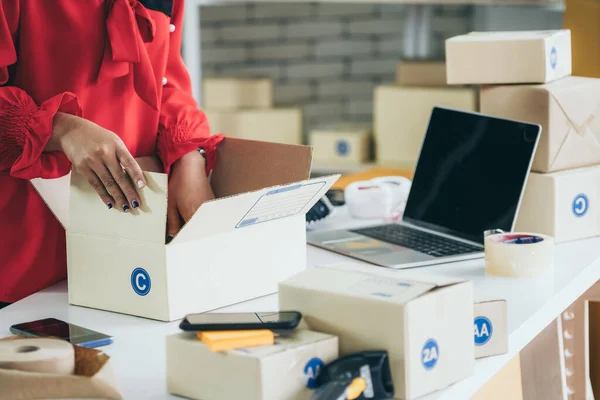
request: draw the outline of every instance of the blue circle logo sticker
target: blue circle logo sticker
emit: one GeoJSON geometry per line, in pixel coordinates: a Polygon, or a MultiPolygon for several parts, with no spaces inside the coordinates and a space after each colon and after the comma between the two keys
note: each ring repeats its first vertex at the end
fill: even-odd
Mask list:
{"type": "Polygon", "coordinates": [[[572,210],[574,214],[576,217],[580,217],[584,216],[587,212],[589,208],[589,202],[588,198],[585,194],[581,193],[576,196],[573,201],[572,206],[572,210]]]}
{"type": "Polygon", "coordinates": [[[324,362],[320,358],[314,357],[308,361],[304,368],[304,373],[308,378],[307,387],[314,390],[317,386],[317,378],[320,373],[324,367],[324,362]]]}
{"type": "Polygon", "coordinates": [[[428,339],[423,347],[421,357],[422,364],[425,369],[430,370],[434,368],[437,363],[439,356],[439,348],[437,343],[435,339],[428,339]]]}
{"type": "Polygon", "coordinates": [[[134,269],[131,275],[131,285],[135,293],[141,296],[145,296],[150,292],[151,286],[151,281],[150,277],[148,273],[145,269],[139,267],[134,269]]]}
{"type": "Polygon", "coordinates": [[[552,47],[550,55],[550,61],[552,69],[555,69],[557,65],[558,60],[558,56],[557,51],[555,47],[552,47]]]}
{"type": "Polygon", "coordinates": [[[338,155],[342,156],[346,156],[349,154],[350,150],[350,146],[348,142],[344,140],[341,140],[336,143],[336,148],[338,155]]]}
{"type": "Polygon", "coordinates": [[[493,327],[490,320],[483,316],[479,316],[474,319],[474,342],[476,346],[480,346],[484,345],[489,342],[492,336],[493,331],[493,327]]]}

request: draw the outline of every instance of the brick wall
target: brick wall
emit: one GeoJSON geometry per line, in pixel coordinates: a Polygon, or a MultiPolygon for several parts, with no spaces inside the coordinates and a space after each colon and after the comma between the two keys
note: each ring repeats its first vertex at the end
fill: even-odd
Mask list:
{"type": "MultiPolygon", "coordinates": [[[[278,106],[298,105],[304,107],[305,131],[320,125],[345,121],[371,124],[373,88],[376,84],[394,81],[395,66],[403,51],[403,29],[406,5],[380,5],[325,3],[249,4],[218,6],[204,6],[201,10],[201,38],[203,75],[208,76],[234,76],[271,77],[275,83],[275,101],[278,106]]],[[[433,33],[430,44],[433,58],[442,58],[445,38],[471,30],[472,6],[436,6],[433,19],[433,33]]]]}

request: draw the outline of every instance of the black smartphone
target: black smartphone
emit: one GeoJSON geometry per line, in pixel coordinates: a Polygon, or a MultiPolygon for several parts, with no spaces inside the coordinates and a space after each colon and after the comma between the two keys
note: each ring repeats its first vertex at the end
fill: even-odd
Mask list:
{"type": "Polygon", "coordinates": [[[10,327],[10,331],[14,334],[26,336],[43,337],[52,337],[62,339],[74,344],[82,347],[93,348],[107,345],[113,342],[113,337],[97,332],[75,325],[53,318],[43,319],[14,325],[10,327]]]}
{"type": "Polygon", "coordinates": [[[205,331],[228,330],[255,330],[259,329],[282,330],[288,330],[296,328],[302,317],[301,313],[294,311],[288,311],[284,312],[241,313],[213,313],[191,314],[187,315],[180,324],[181,329],[187,331],[205,331]]]}

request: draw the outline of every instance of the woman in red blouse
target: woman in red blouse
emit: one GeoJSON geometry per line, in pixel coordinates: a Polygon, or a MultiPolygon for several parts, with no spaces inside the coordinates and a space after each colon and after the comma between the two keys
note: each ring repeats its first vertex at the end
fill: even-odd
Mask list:
{"type": "Polygon", "coordinates": [[[168,232],[172,236],[203,202],[213,196],[205,171],[210,171],[215,159],[215,147],[222,137],[210,135],[206,118],[192,98],[189,77],[180,55],[184,0],[51,0],[0,0],[0,302],[15,302],[66,277],[66,250],[64,230],[29,183],[33,177],[56,178],[67,174],[71,168],[86,176],[107,206],[125,212],[140,205],[136,189],[146,185],[135,157],[158,154],[166,172],[170,174],[168,232]]]}

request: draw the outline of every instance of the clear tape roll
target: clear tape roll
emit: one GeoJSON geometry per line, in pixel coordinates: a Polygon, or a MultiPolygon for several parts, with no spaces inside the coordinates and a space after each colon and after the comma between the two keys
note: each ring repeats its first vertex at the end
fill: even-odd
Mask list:
{"type": "Polygon", "coordinates": [[[512,277],[530,277],[542,275],[549,270],[553,269],[554,263],[554,241],[552,237],[539,234],[525,233],[503,233],[486,236],[484,244],[485,250],[485,257],[486,273],[493,275],[512,277]]]}
{"type": "Polygon", "coordinates": [[[47,373],[66,375],[73,374],[75,367],[75,357],[73,345],[65,341],[56,339],[36,338],[31,339],[17,339],[0,341],[0,368],[16,370],[28,372],[47,373]]]}

